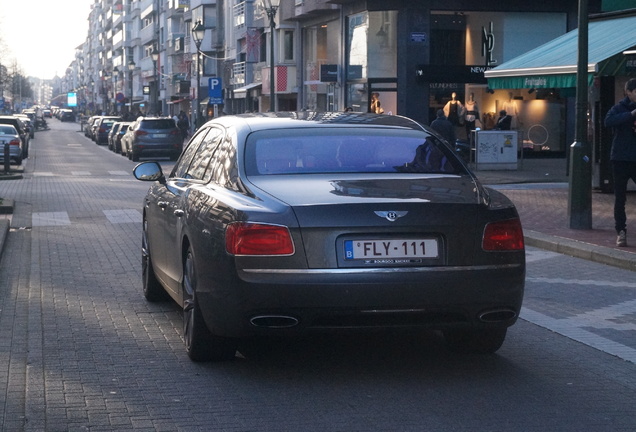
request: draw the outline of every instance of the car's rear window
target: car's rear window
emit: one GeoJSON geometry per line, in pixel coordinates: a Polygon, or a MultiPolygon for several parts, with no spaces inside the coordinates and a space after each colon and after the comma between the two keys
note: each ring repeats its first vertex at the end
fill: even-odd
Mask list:
{"type": "Polygon", "coordinates": [[[331,129],[294,129],[290,130],[262,131],[251,134],[247,141],[245,153],[245,162],[247,175],[301,174],[306,173],[366,173],[373,172],[396,173],[441,173],[456,174],[466,171],[447,146],[435,137],[424,132],[399,130],[369,129],[331,129]]]}
{"type": "Polygon", "coordinates": [[[143,129],[172,129],[176,127],[174,120],[170,119],[159,119],[155,120],[142,120],[140,128],[143,129]]]}
{"type": "Polygon", "coordinates": [[[11,126],[0,126],[0,135],[17,135],[16,129],[11,126]]]}

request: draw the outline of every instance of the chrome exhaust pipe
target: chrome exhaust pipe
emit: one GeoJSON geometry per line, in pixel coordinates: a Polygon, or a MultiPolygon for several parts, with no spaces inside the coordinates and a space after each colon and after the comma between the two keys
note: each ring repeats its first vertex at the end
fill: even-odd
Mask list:
{"type": "Polygon", "coordinates": [[[255,316],[250,319],[251,324],[256,327],[277,328],[281,329],[295,327],[299,323],[298,319],[290,316],[274,315],[258,315],[260,316],[255,316]]]}
{"type": "Polygon", "coordinates": [[[478,316],[479,320],[486,323],[496,323],[509,321],[517,317],[517,315],[515,311],[511,309],[496,309],[483,312],[478,316]]]}

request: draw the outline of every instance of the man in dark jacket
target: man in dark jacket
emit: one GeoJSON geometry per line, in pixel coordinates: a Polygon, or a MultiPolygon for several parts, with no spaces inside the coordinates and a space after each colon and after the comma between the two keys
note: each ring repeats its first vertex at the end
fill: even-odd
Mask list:
{"type": "Polygon", "coordinates": [[[455,127],[446,117],[443,110],[437,110],[437,118],[431,123],[430,127],[435,131],[441,135],[452,146],[454,146],[456,137],[455,131],[455,127]]]}
{"type": "Polygon", "coordinates": [[[499,117],[496,124],[495,129],[500,130],[510,130],[511,128],[512,118],[505,110],[501,110],[499,113],[499,117]]]}
{"type": "Polygon", "coordinates": [[[610,157],[613,171],[615,200],[614,207],[615,228],[618,235],[616,245],[622,247],[627,246],[626,233],[626,214],[625,210],[627,185],[630,178],[636,183],[636,78],[631,78],[625,85],[624,89],[626,96],[609,110],[605,118],[605,126],[613,128],[614,134],[610,157]]]}

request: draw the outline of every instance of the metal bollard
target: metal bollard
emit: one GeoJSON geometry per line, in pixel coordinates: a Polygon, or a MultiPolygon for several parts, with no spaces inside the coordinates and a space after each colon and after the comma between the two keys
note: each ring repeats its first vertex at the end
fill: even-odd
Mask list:
{"type": "Polygon", "coordinates": [[[4,170],[7,174],[10,170],[10,150],[9,143],[5,143],[4,146],[4,155],[3,153],[4,159],[3,158],[4,163],[4,170]]]}

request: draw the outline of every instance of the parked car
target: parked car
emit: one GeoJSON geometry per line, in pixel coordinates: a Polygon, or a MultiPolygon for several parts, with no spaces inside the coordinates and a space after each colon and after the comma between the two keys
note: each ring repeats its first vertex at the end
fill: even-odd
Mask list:
{"type": "Polygon", "coordinates": [[[50,118],[52,117],[52,113],[50,109],[44,109],[43,112],[43,116],[46,118],[50,118]]]}
{"type": "Polygon", "coordinates": [[[16,130],[21,138],[22,142],[22,159],[27,158],[29,153],[30,137],[28,132],[22,120],[18,117],[9,115],[10,116],[0,116],[0,124],[8,124],[13,126],[16,130]]]}
{"type": "Polygon", "coordinates": [[[299,112],[295,113],[260,113],[219,117],[203,125],[191,139],[167,178],[158,162],[140,162],[133,171],[136,179],[153,182],[144,200],[141,253],[144,297],[151,302],[163,299],[166,293],[183,308],[185,347],[193,361],[233,359],[240,340],[261,335],[293,335],[311,331],[341,331],[380,328],[423,328],[441,330],[450,349],[489,354],[502,346],[509,326],[514,324],[521,308],[525,279],[524,237],[518,213],[512,202],[500,192],[484,187],[453,151],[429,129],[405,117],[368,114],[299,112]]]}
{"type": "Polygon", "coordinates": [[[121,153],[121,140],[123,136],[127,130],[131,122],[115,122],[113,125],[109,134],[109,144],[108,148],[116,153],[121,153]]]}
{"type": "Polygon", "coordinates": [[[23,160],[22,147],[22,141],[18,132],[12,125],[6,124],[0,124],[0,162],[4,164],[4,148],[5,144],[9,144],[9,158],[14,161],[17,165],[21,165],[23,160]]]}
{"type": "Polygon", "coordinates": [[[71,122],[75,122],[76,119],[74,111],[73,111],[69,109],[63,109],[61,110],[60,111],[59,120],[62,122],[68,121],[71,122]]]}
{"type": "Polygon", "coordinates": [[[183,144],[183,137],[173,118],[167,117],[140,117],[130,125],[125,135],[126,139],[121,141],[126,144],[126,149],[122,148],[122,154],[125,153],[132,161],[138,161],[141,156],[149,156],[170,157],[171,160],[176,160],[181,153],[183,144]]]}
{"type": "Polygon", "coordinates": [[[24,124],[25,125],[25,129],[31,139],[35,138],[35,130],[34,125],[29,115],[23,114],[15,114],[15,116],[20,118],[24,124]]]}
{"type": "Polygon", "coordinates": [[[98,144],[108,144],[108,136],[111,129],[114,123],[122,120],[121,117],[115,116],[102,116],[95,121],[93,131],[94,129],[94,133],[93,140],[98,144]]]}
{"type": "Polygon", "coordinates": [[[92,140],[93,132],[93,126],[94,122],[101,116],[92,116],[87,119],[87,120],[84,126],[84,135],[88,138],[92,140]]]}

